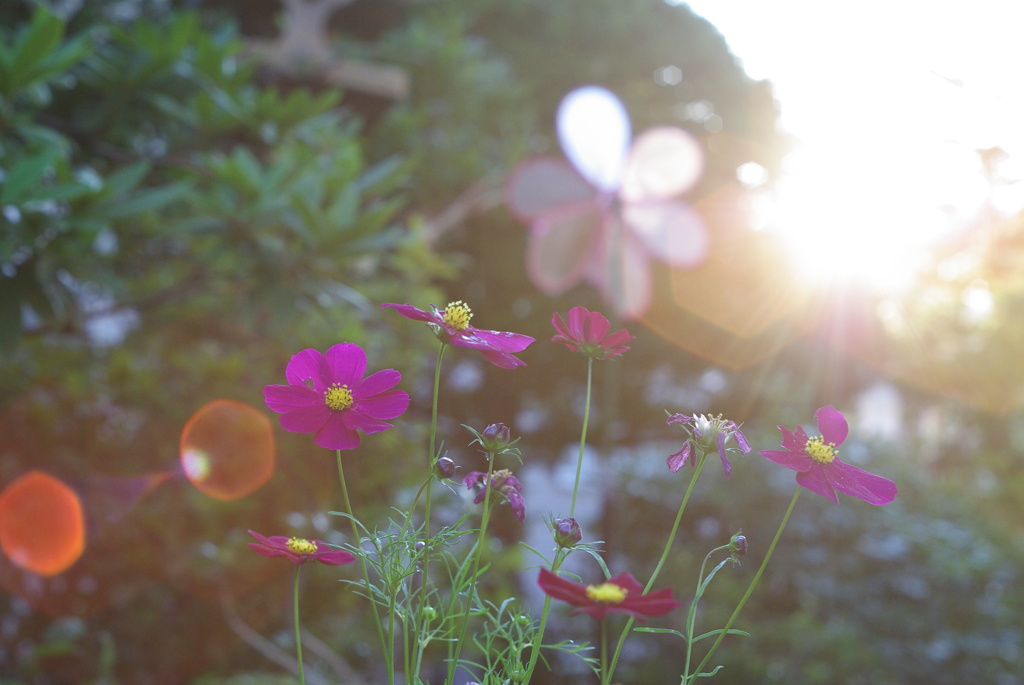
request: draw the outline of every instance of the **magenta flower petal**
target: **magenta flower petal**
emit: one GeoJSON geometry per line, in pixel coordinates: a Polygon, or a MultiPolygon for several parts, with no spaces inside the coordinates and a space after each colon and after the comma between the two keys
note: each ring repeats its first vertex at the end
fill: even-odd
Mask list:
{"type": "Polygon", "coordinates": [[[329,417],[328,421],[314,434],[314,443],[326,449],[336,450],[355,449],[360,443],[359,433],[354,429],[347,426],[345,418],[336,415],[329,417]]]}
{"type": "Polygon", "coordinates": [[[321,404],[298,408],[284,413],[280,418],[282,427],[289,432],[312,433],[320,430],[331,418],[331,411],[321,404]]]}
{"type": "Polygon", "coordinates": [[[350,389],[362,379],[365,373],[367,362],[365,352],[357,345],[350,343],[342,343],[330,347],[325,356],[330,369],[330,377],[333,383],[350,386],[350,389]]]}
{"type": "Polygon", "coordinates": [[[898,491],[894,482],[843,462],[836,463],[832,462],[836,465],[829,470],[827,475],[830,483],[836,490],[874,505],[882,505],[890,503],[895,497],[898,491]]]}
{"type": "Polygon", "coordinates": [[[691,441],[686,441],[681,450],[669,456],[667,460],[667,464],[671,472],[676,473],[685,465],[693,460],[694,456],[691,441]]]}
{"type": "Polygon", "coordinates": [[[797,480],[798,484],[805,488],[822,496],[837,504],[839,503],[838,497],[832,485],[824,468],[812,461],[810,468],[797,474],[797,480]]]}
{"type": "Polygon", "coordinates": [[[809,456],[802,452],[797,452],[786,450],[765,450],[758,453],[763,457],[773,462],[790,469],[803,472],[808,470],[813,466],[814,462],[809,456]]]}
{"type": "Polygon", "coordinates": [[[375,419],[390,420],[396,418],[405,412],[410,402],[408,394],[403,391],[392,390],[368,397],[361,398],[353,411],[361,416],[371,417],[375,419]]]}
{"type": "Polygon", "coordinates": [[[598,312],[592,312],[580,305],[570,309],[566,320],[557,312],[553,314],[551,322],[556,334],[551,338],[552,342],[563,344],[571,351],[596,359],[609,359],[620,355],[631,349],[624,344],[634,338],[624,328],[608,336],[610,324],[607,318],[598,312]]]}
{"type": "Polygon", "coordinates": [[[391,423],[369,416],[363,415],[357,410],[346,412],[342,419],[346,428],[353,431],[358,429],[367,434],[372,434],[382,432],[392,427],[391,423]]]}
{"type": "Polygon", "coordinates": [[[406,318],[419,321],[435,322],[436,316],[432,314],[415,307],[410,304],[399,304],[389,303],[387,304],[382,304],[380,308],[393,308],[400,314],[406,318]]]}
{"type": "Polygon", "coordinates": [[[808,437],[802,426],[798,426],[795,431],[791,431],[782,426],[777,426],[782,433],[783,437],[781,446],[788,450],[803,451],[808,439],[808,437]]]}
{"type": "Polygon", "coordinates": [[[286,367],[286,379],[289,385],[305,386],[308,381],[312,381],[314,391],[323,392],[329,384],[326,379],[330,378],[330,369],[326,359],[319,351],[312,349],[305,349],[293,356],[286,367]]]}
{"type": "Polygon", "coordinates": [[[385,392],[391,389],[401,381],[401,375],[398,371],[391,369],[384,369],[368,376],[354,386],[352,390],[353,396],[359,398],[369,398],[385,392]]]}
{"type": "Polygon", "coordinates": [[[848,424],[844,416],[832,406],[830,405],[817,409],[815,415],[820,433],[826,443],[833,443],[837,446],[842,445],[846,440],[848,433],[848,424]]]}
{"type": "Polygon", "coordinates": [[[263,391],[266,404],[275,412],[281,413],[308,406],[321,404],[321,395],[315,391],[303,385],[267,385],[263,391]]]}

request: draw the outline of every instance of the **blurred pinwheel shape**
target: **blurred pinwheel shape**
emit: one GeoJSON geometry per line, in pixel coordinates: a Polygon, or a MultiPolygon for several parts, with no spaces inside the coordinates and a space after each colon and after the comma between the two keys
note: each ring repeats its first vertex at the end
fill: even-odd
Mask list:
{"type": "Polygon", "coordinates": [[[708,251],[707,230],[698,212],[677,198],[695,185],[703,172],[704,157],[699,142],[683,129],[667,126],[650,128],[632,140],[630,120],[622,103],[612,92],[597,86],[583,86],[564,96],[557,113],[557,135],[568,160],[542,156],[526,160],[510,175],[505,188],[507,205],[515,217],[531,226],[525,263],[532,282],[542,291],[556,296],[585,280],[597,288],[621,317],[634,318],[642,314],[651,300],[653,282],[650,261],[652,257],[678,269],[700,265],[708,251]]]}

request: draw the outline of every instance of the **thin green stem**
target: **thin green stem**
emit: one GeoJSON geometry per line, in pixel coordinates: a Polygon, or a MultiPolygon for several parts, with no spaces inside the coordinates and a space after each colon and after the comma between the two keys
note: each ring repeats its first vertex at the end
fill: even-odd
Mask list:
{"type": "Polygon", "coordinates": [[[588,357],[586,397],[585,402],[585,408],[581,432],[580,443],[575,475],[574,484],[569,513],[569,517],[573,517],[575,510],[579,488],[583,460],[586,442],[591,404],[592,395],[593,357],[588,357]]]}
{"type": "Polygon", "coordinates": [[[739,614],[755,588],[770,560],[793,511],[802,488],[798,486],[775,535],[758,570],[736,608],[708,652],[695,670],[693,676],[685,673],[683,681],[684,685],[691,680],[699,676],[705,666],[733,626],[739,614]]]}
{"type": "MultiPolygon", "coordinates": [[[[360,554],[359,559],[366,590],[370,603],[378,636],[385,658],[385,664],[389,685],[394,685],[394,654],[393,633],[390,640],[385,637],[383,626],[376,602],[372,596],[371,585],[368,568],[364,557],[360,554]]],[[[344,511],[348,516],[352,530],[353,544],[356,548],[361,548],[361,535],[355,519],[348,491],[341,455],[341,450],[336,450],[336,458],[343,499],[344,511]]]]}
{"type": "Polygon", "coordinates": [[[293,604],[294,626],[296,645],[296,654],[299,676],[301,685],[305,684],[304,675],[304,665],[302,653],[299,604],[299,581],[301,565],[296,567],[293,591],[293,604]]]}
{"type": "MultiPolygon", "coordinates": [[[[679,508],[662,554],[644,589],[644,593],[650,592],[665,563],[673,545],[685,510],[696,483],[706,461],[706,455],[702,451],[700,457],[697,461],[690,481],[679,508]]],[[[611,672],[614,673],[622,648],[631,629],[635,622],[634,618],[630,617],[621,633],[609,667],[611,672]]]]}
{"type": "Polygon", "coordinates": [[[600,679],[601,685],[608,685],[611,681],[611,673],[608,668],[608,637],[607,622],[606,617],[601,619],[600,624],[600,664],[601,674],[600,679]]]}
{"type": "Polygon", "coordinates": [[[476,588],[476,582],[483,550],[486,541],[485,537],[491,512],[491,499],[492,495],[491,480],[493,473],[495,454],[490,452],[487,454],[488,468],[485,484],[483,507],[480,530],[477,542],[471,552],[473,558],[469,589],[467,595],[465,609],[458,639],[454,644],[454,653],[448,665],[448,675],[446,683],[450,684],[454,683],[454,678],[467,630],[476,588]]]}
{"type": "MultiPolygon", "coordinates": [[[[525,677],[521,681],[525,683],[530,683],[539,658],[544,634],[549,616],[552,602],[552,598],[546,594],[542,609],[540,622],[531,647],[531,654],[525,677]]],[[[569,550],[560,547],[556,554],[550,570],[556,575],[564,559],[568,556],[569,550]]]]}
{"type": "Polygon", "coordinates": [[[699,600],[702,597],[704,580],[707,562],[714,553],[723,550],[730,549],[730,545],[725,545],[713,549],[705,556],[702,562],[697,582],[697,588],[692,601],[687,615],[686,630],[686,638],[687,646],[684,673],[688,674],[692,656],[693,636],[695,629],[696,611],[699,600]]]}
{"type": "MultiPolygon", "coordinates": [[[[425,607],[429,583],[430,547],[430,532],[433,474],[434,463],[437,456],[437,424],[439,400],[439,391],[443,356],[448,344],[442,341],[439,348],[435,366],[432,397],[429,453],[427,463],[428,470],[425,496],[423,540],[424,544],[421,579],[420,600],[420,607],[425,607]]],[[[417,655],[415,660],[416,664],[411,682],[418,678],[425,644],[418,634],[415,637],[417,655]]],[[[422,618],[413,613],[417,622],[422,618]]]]}

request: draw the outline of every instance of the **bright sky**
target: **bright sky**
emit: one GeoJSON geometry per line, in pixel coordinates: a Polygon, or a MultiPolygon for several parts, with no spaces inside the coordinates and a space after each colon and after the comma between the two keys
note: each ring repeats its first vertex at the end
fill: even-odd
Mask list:
{"type": "MultiPolygon", "coordinates": [[[[1008,0],[973,0],[969,3],[919,0],[864,0],[854,3],[835,3],[818,0],[692,0],[684,3],[716,26],[751,78],[771,80],[781,109],[783,127],[801,142],[785,163],[785,176],[764,213],[767,229],[780,231],[819,258],[828,251],[844,257],[826,268],[844,270],[881,288],[898,286],[921,250],[937,238],[972,221],[990,194],[976,149],[999,145],[1011,155],[1000,171],[1005,177],[1024,179],[1024,41],[1020,40],[1024,6],[1008,0]]],[[[1023,182],[1001,187],[990,200],[997,209],[1010,213],[1024,208],[1023,182]]]]}

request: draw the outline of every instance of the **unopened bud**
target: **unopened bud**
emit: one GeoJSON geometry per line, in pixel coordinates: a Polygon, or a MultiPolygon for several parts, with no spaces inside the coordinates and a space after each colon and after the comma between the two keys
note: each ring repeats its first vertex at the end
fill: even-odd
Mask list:
{"type": "Polygon", "coordinates": [[[581,541],[582,537],[581,527],[574,518],[562,518],[554,521],[554,532],[553,536],[556,543],[563,548],[571,548],[581,541]]]}
{"type": "Polygon", "coordinates": [[[481,434],[482,438],[481,442],[485,450],[494,453],[498,453],[505,449],[511,441],[510,428],[503,423],[489,424],[481,434]]]}
{"type": "Polygon", "coordinates": [[[440,478],[451,479],[454,475],[456,470],[456,466],[453,460],[447,457],[440,457],[435,464],[435,472],[440,478]]]}
{"type": "Polygon", "coordinates": [[[731,537],[729,547],[730,551],[734,553],[738,556],[742,556],[746,554],[748,547],[747,538],[743,535],[738,533],[731,537]]]}

